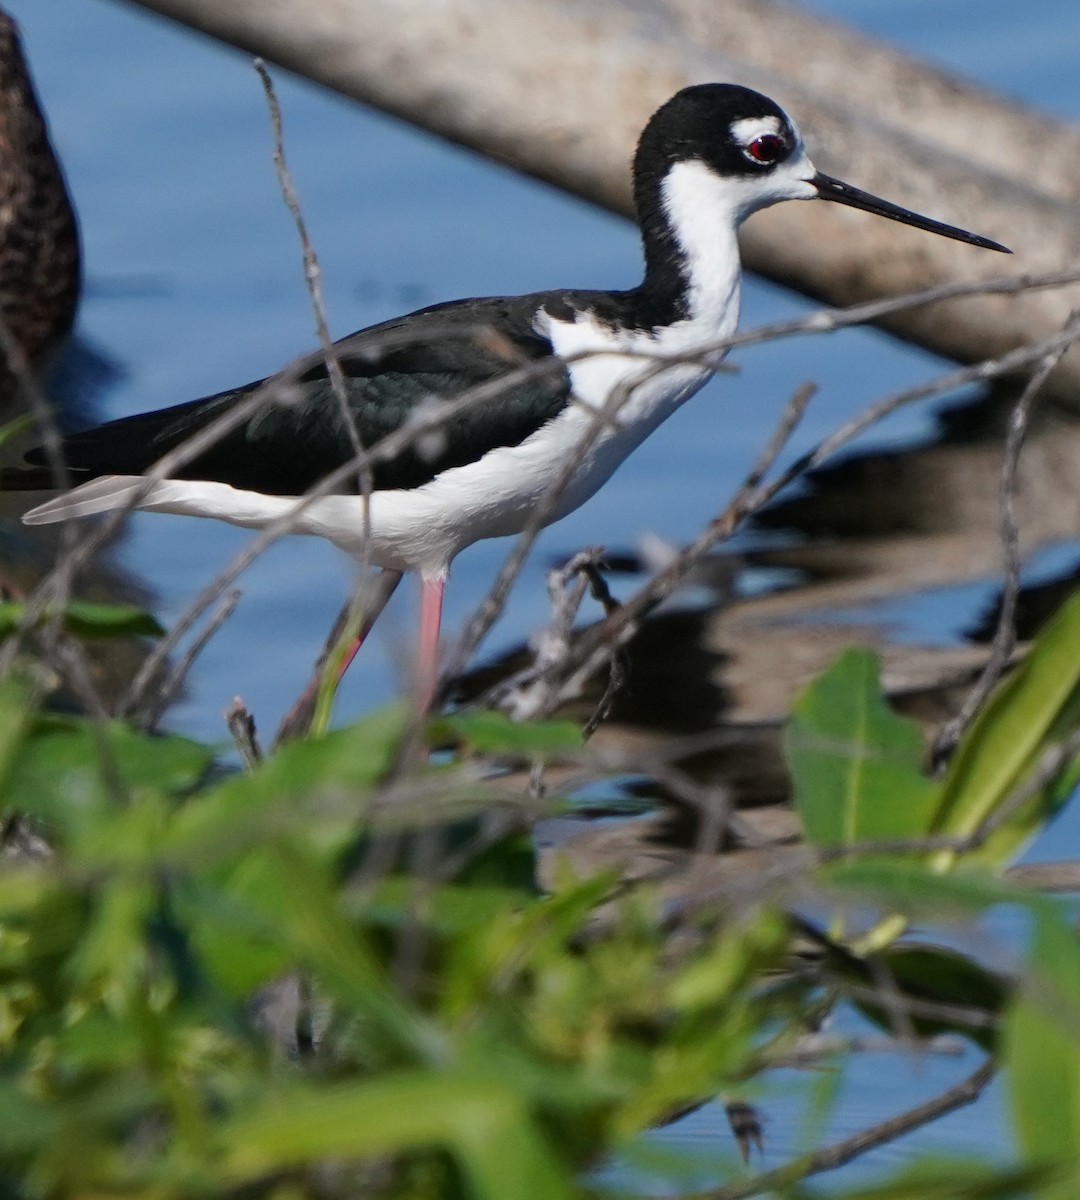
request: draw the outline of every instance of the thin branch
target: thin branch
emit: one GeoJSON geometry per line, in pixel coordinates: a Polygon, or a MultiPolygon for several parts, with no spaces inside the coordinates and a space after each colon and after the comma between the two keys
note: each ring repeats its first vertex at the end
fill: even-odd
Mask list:
{"type": "Polygon", "coordinates": [[[616,420],[627,394],[612,394],[599,409],[589,408],[590,425],[563,463],[558,473],[545,490],[504,561],[487,595],[474,612],[461,636],[444,662],[438,690],[439,695],[445,691],[448,681],[460,674],[504,609],[507,598],[523,567],[537,537],[554,516],[560,501],[579,470],[583,461],[604,431],[609,422],[616,420]]]}
{"type": "Polygon", "coordinates": [[[735,336],[727,344],[732,348],[739,348],[790,336],[830,333],[850,326],[870,323],[911,309],[946,300],[979,295],[1015,295],[1040,290],[1059,288],[1080,282],[1080,267],[1056,271],[1002,276],[980,280],[951,281],[906,294],[875,300],[841,309],[829,308],[820,310],[805,317],[768,324],[735,336]]]}
{"type": "MultiPolygon", "coordinates": [[[[193,600],[166,637],[159,642],[151,657],[159,660],[169,654],[180,639],[225,588],[232,584],[271,545],[294,530],[299,518],[320,498],[331,494],[356,473],[357,465],[352,459],[331,471],[277,518],[267,524],[193,600]]],[[[496,378],[471,388],[452,399],[419,411],[408,424],[383,438],[361,456],[361,464],[372,466],[393,458],[450,421],[485,404],[521,384],[564,369],[560,361],[552,359],[515,368],[496,378]]],[[[285,372],[266,381],[259,390],[161,460],[146,474],[143,494],[170,471],[204,451],[206,444],[249,418],[263,404],[279,396],[285,397],[301,376],[321,359],[308,355],[290,365],[285,372]]],[[[85,539],[73,553],[80,556],[73,570],[82,565],[111,531],[137,506],[138,498],[113,514],[90,539],[85,539]]],[[[149,660],[124,701],[124,711],[132,711],[156,664],[149,660]]],[[[466,328],[457,327],[435,332],[435,336],[469,338],[483,335],[486,326],[466,328]]],[[[399,346],[402,339],[390,333],[386,341],[399,346]]],[[[373,347],[370,357],[377,359],[380,352],[373,347]]]]}
{"type": "MultiPolygon", "coordinates": [[[[390,459],[457,416],[477,408],[521,384],[537,381],[563,366],[558,360],[540,360],[513,369],[496,379],[481,384],[438,406],[420,411],[408,425],[382,439],[362,457],[370,465],[390,459]]],[[[301,498],[291,511],[269,525],[202,591],[150,657],[163,656],[224,587],[228,586],[271,544],[290,530],[302,512],[319,498],[334,491],[356,468],[351,462],[336,469],[301,498]]],[[[507,563],[444,670],[444,679],[457,675],[496,618],[541,525],[527,528],[520,536],[514,561],[507,563]]],[[[976,379],[1015,371],[1046,353],[1046,342],[1018,352],[946,375],[944,383],[927,385],[893,398],[886,411],[905,403],[937,394],[976,379]]],[[[211,440],[245,420],[263,403],[288,389],[313,363],[312,356],[305,356],[280,375],[268,380],[264,388],[201,433],[211,440]]],[[[639,594],[634,620],[671,590],[695,562],[726,536],[728,531],[715,523],[689,550],[684,568],[678,558],[649,585],[656,593],[654,599],[639,594]]],[[[859,307],[846,313],[828,312],[772,328],[777,336],[835,328],[867,319],[867,312],[888,303],[893,311],[905,306],[902,298],[859,307]]],[[[989,290],[1014,291],[1028,287],[1061,286],[1080,278],[1080,272],[990,281],[989,290]]],[[[810,462],[822,461],[828,453],[879,419],[879,405],[819,445],[810,462]]],[[[380,354],[414,341],[416,336],[394,329],[380,336],[364,353],[376,361],[380,354]]],[[[970,292],[973,284],[942,286],[915,295],[912,304],[970,292]]],[[[798,475],[808,460],[791,467],[761,499],[762,504],[798,475]]],[[[436,336],[473,338],[484,336],[485,328],[450,328],[433,331],[436,336]]],[[[166,456],[147,477],[154,482],[165,477],[175,464],[166,456]]],[[[189,450],[187,443],[171,453],[183,463],[202,452],[203,444],[189,450]]],[[[595,670],[597,644],[577,656],[580,664],[595,670]]],[[[608,414],[597,413],[593,433],[608,414]]],[[[554,508],[554,486],[544,499],[554,508]]],[[[137,692],[125,699],[128,710],[137,699],[137,692]]],[[[576,458],[564,475],[569,478],[577,462],[576,458]]],[[[586,352],[569,361],[590,357],[586,352]]],[[[146,678],[154,664],[148,661],[146,678]]],[[[624,608],[622,619],[629,620],[624,608]]]]}
{"type": "Polygon", "coordinates": [[[740,1200],[790,1186],[816,1174],[836,1169],[876,1148],[893,1142],[904,1136],[978,1100],[995,1075],[996,1065],[988,1060],[963,1081],[930,1100],[831,1145],[797,1159],[774,1170],[759,1174],[739,1183],[689,1196],[684,1200],[740,1200]]]}
{"type": "Polygon", "coordinates": [[[500,688],[501,706],[513,712],[516,720],[524,720],[546,710],[549,702],[547,692],[561,678],[562,667],[570,648],[573,625],[587,589],[603,607],[608,616],[619,607],[598,569],[604,552],[597,547],[577,552],[563,567],[547,572],[547,588],[553,614],[548,627],[532,639],[534,647],[533,662],[527,670],[518,674],[508,687],[500,688]]]}
{"type": "MultiPolygon", "coordinates": [[[[380,441],[373,449],[331,473],[277,521],[271,523],[196,599],[168,636],[154,650],[124,701],[127,711],[138,704],[142,692],[176,642],[264,548],[294,527],[301,514],[320,497],[332,492],[357,471],[393,457],[447,421],[523,383],[565,368],[559,360],[542,360],[511,369],[506,374],[417,415],[416,420],[380,441]]],[[[113,512],[88,536],[82,537],[29,599],[21,627],[0,651],[0,670],[9,669],[23,637],[51,604],[67,595],[72,577],[109,537],[152,487],[214,444],[223,434],[247,421],[264,403],[287,402],[302,374],[324,359],[309,355],[295,362],[157,462],[124,507],[113,512]]],[[[1080,278],[1078,271],[940,286],[914,295],[860,306],[842,312],[830,311],[745,334],[709,350],[710,356],[726,346],[745,345],[771,337],[822,332],[923,303],[959,295],[993,292],[1008,294],[1036,288],[1062,286],[1080,278]]],[[[1058,344],[1052,339],[945,376],[932,385],[897,396],[863,415],[859,422],[840,430],[768,488],[755,491],[754,503],[763,504],[802,469],[815,464],[892,408],[972,381],[1026,368],[1058,344]]],[[[736,525],[742,514],[729,511],[716,520],[677,562],[656,577],[613,618],[584,638],[575,653],[576,665],[592,670],[606,657],[597,650],[614,639],[616,628],[629,626],[675,586],[689,568],[736,525]]],[[[411,339],[400,331],[388,331],[359,345],[341,347],[341,353],[357,353],[376,361],[388,350],[411,339]]],[[[495,595],[485,614],[481,612],[469,630],[468,654],[473,654],[502,601],[495,595]]],[[[446,337],[483,337],[485,329],[446,328],[446,337]]],[[[510,563],[499,581],[503,600],[520,562],[510,563]]],[[[692,361],[692,356],[662,359],[643,354],[656,372],[672,361],[692,361]]],[[[517,546],[521,560],[536,532],[527,531],[517,546]]],[[[601,428],[607,414],[597,414],[597,428],[601,428]]]]}
{"type": "MultiPolygon", "coordinates": [[[[850,1000],[881,1008],[886,1016],[899,1016],[906,1027],[901,1030],[901,1038],[910,1048],[917,1039],[912,1023],[917,1020],[943,1023],[973,1030],[994,1030],[1000,1025],[999,1013],[978,1006],[933,1000],[902,992],[894,979],[890,984],[876,974],[872,985],[858,984],[842,976],[833,977],[834,985],[850,1000]]],[[[884,967],[883,960],[874,955],[858,960],[863,967],[884,967]]]]}
{"type": "Polygon", "coordinates": [[[619,612],[582,636],[573,652],[571,666],[581,666],[593,659],[598,649],[668,596],[697,563],[720,543],[728,539],[748,516],[762,508],[800,475],[822,464],[839,449],[902,406],[954,390],[967,384],[1019,372],[1061,347],[1070,345],[1076,338],[1071,330],[1067,333],[1060,332],[1034,345],[1013,350],[1004,355],[945,373],[933,380],[891,395],[872,405],[818,443],[816,447],[779,473],[771,482],[742,492],[669,564],[623,604],[619,612]]]}
{"type": "Polygon", "coordinates": [[[1053,893],[1080,892],[1080,861],[1063,861],[1059,862],[1018,864],[1005,869],[1004,876],[1006,881],[1028,889],[1053,893]]]}
{"type": "MultiPolygon", "coordinates": [[[[943,770],[961,738],[1000,680],[1012,657],[1016,645],[1015,616],[1020,587],[1021,561],[1015,502],[1020,457],[1034,401],[1048,378],[1069,347],[1062,345],[1047,354],[1028,381],[1012,412],[1007,435],[999,491],[1000,534],[1004,555],[1004,579],[997,623],[990,647],[989,657],[976,683],[970,690],[956,715],[939,730],[931,752],[931,764],[936,773],[943,770]]],[[[1080,337],[1080,316],[1074,311],[1066,323],[1063,331],[1080,337]]]]}
{"type": "Polygon", "coordinates": [[[356,418],[350,406],[344,375],[336,346],[331,338],[322,287],[322,275],[317,256],[309,236],[296,191],[285,157],[282,114],[271,76],[263,60],[257,57],[253,64],[262,84],[269,109],[274,145],[273,158],[282,197],[294,221],[302,249],[305,279],[316,324],[317,333],[332,390],[338,402],[343,426],[348,433],[352,450],[356,458],[359,494],[363,497],[362,520],[366,543],[370,540],[370,508],[368,503],[373,487],[372,468],[364,459],[362,443],[356,418]]]}
{"type": "Polygon", "coordinates": [[[236,696],[231,706],[224,714],[226,724],[239,752],[246,771],[254,770],[263,757],[258,741],[254,718],[241,699],[236,696]]]}
{"type": "Polygon", "coordinates": [[[233,589],[223,596],[201,632],[193,641],[182,659],[155,690],[153,701],[144,717],[144,724],[148,730],[153,730],[178,692],[194,664],[209,642],[233,614],[242,594],[239,589],[233,589]]]}
{"type": "MultiPolygon", "coordinates": [[[[537,683],[538,672],[535,666],[499,686],[484,697],[484,701],[505,706],[508,696],[514,695],[512,710],[517,717],[549,715],[568,700],[577,696],[605,659],[616,665],[618,652],[636,632],[637,622],[621,622],[622,604],[616,608],[606,609],[607,619],[619,622],[618,636],[596,645],[589,658],[585,659],[569,646],[563,656],[564,673],[558,688],[552,670],[548,672],[546,692],[526,698],[526,689],[537,683]]],[[[732,505],[738,505],[740,497],[752,494],[770,469],[795,430],[816,390],[816,385],[807,383],[798,388],[785,405],[774,431],[737,493],[732,505]]],[[[598,713],[611,698],[613,682],[610,678],[598,713]]],[[[453,678],[455,664],[451,663],[446,669],[447,676],[453,678]]],[[[494,603],[493,593],[489,592],[485,605],[494,603]]],[[[614,687],[622,683],[621,676],[614,681],[614,687]]],[[[485,617],[495,618],[490,612],[484,612],[485,617]]],[[[595,727],[590,721],[589,732],[595,727]]]]}
{"type": "MultiPolygon", "coordinates": [[[[849,1036],[819,1033],[813,1033],[798,1038],[792,1046],[766,1056],[764,1064],[765,1069],[792,1068],[811,1066],[839,1056],[857,1053],[894,1053],[909,1056],[913,1049],[909,1040],[880,1035],[872,1036],[849,1036]]],[[[920,1053],[936,1057],[956,1058],[968,1054],[970,1047],[965,1040],[955,1036],[943,1035],[919,1046],[920,1053]]]]}

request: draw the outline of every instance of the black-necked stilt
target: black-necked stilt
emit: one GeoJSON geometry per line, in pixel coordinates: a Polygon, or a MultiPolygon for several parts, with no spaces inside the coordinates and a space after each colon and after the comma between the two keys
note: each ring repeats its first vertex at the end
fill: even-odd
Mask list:
{"type": "MultiPolygon", "coordinates": [[[[772,100],[741,86],[710,84],[683,89],[654,114],[641,136],[634,162],[634,189],[646,263],[643,283],[628,291],[557,290],[516,297],[468,299],[433,306],[353,335],[335,347],[345,375],[350,413],[362,444],[368,448],[426,406],[498,377],[517,363],[554,357],[564,364],[449,422],[439,436],[374,467],[367,523],[354,478],[297,514],[294,531],[326,537],[351,555],[392,572],[417,571],[422,581],[419,676],[428,691],[435,677],[444,582],[455,554],[479,539],[519,532],[574,449],[593,439],[549,519],[564,516],[592,496],[636,445],[707,381],[723,354],[705,349],[733,335],[738,320],[740,271],[736,229],[752,212],[786,199],[833,200],[984,248],[1005,250],[998,244],[884,202],[814,170],[794,122],[772,100]],[[699,356],[656,371],[642,354],[699,356]],[[624,403],[598,431],[596,414],[617,390],[624,403]]],[[[286,513],[298,496],[353,458],[355,443],[322,367],[305,374],[288,403],[269,403],[170,478],[151,486],[134,506],[143,510],[212,517],[247,527],[262,527],[286,513]]],[[[64,440],[71,476],[91,480],[25,514],[24,521],[36,525],[120,508],[137,496],[141,476],[157,459],[249,395],[257,384],[160,411],[124,418],[64,440]]],[[[47,474],[40,470],[9,481],[14,486],[49,487],[47,474]]]]}

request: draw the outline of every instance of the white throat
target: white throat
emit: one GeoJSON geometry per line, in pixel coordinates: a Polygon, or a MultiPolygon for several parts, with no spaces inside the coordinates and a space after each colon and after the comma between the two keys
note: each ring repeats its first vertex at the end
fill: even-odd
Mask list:
{"type": "Polygon", "coordinates": [[[686,160],[673,165],[662,182],[662,203],[676,242],[684,256],[688,286],[687,299],[688,317],[693,324],[710,329],[714,337],[729,337],[738,325],[740,261],[736,232],[738,224],[752,211],[731,181],[722,179],[700,160],[686,160]]]}

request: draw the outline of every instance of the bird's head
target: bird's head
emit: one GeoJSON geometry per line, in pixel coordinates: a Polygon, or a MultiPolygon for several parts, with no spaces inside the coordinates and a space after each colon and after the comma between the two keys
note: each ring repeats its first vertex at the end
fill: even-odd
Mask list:
{"type": "Polygon", "coordinates": [[[933,233],[987,249],[1008,252],[1007,248],[993,241],[904,209],[816,170],[807,154],[797,126],[776,102],[753,90],[733,84],[703,84],[682,89],[653,115],[641,136],[635,161],[635,176],[639,210],[660,201],[673,221],[679,221],[673,209],[700,208],[721,210],[735,225],[757,210],[785,200],[826,200],[854,207],[933,233]]]}

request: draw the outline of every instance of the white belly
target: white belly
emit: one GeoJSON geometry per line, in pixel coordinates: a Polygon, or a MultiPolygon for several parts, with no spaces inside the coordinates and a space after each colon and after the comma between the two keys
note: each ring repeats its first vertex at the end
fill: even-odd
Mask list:
{"type": "MultiPolygon", "coordinates": [[[[453,557],[472,542],[521,532],[571,459],[579,460],[545,524],[557,520],[588,500],[641,441],[668,415],[710,377],[706,368],[678,366],[636,388],[623,410],[600,424],[586,399],[568,405],[558,416],[519,445],[492,450],[474,463],[444,471],[431,482],[412,489],[378,491],[369,496],[369,519],[365,522],[362,497],[339,495],[320,497],[296,513],[292,532],[325,537],[352,556],[392,570],[418,570],[431,577],[444,573],[453,557]]],[[[242,491],[225,484],[170,479],[156,486],[139,507],[143,510],[212,517],[245,527],[262,528],[297,507],[297,499],[242,491]]],[[[641,360],[630,360],[635,373],[641,372],[641,360]]]]}
{"type": "MultiPolygon", "coordinates": [[[[519,445],[491,451],[477,462],[445,471],[429,484],[411,490],[378,492],[371,497],[371,558],[381,566],[437,573],[460,551],[477,540],[521,533],[572,461],[577,461],[544,525],[559,519],[589,500],[625,459],[676,406],[701,387],[710,374],[702,369],[676,368],[679,377],[662,380],[667,402],[629,424],[617,420],[619,429],[604,427],[585,408],[573,403],[553,421],[519,445]]],[[[354,555],[362,554],[361,523],[339,511],[343,503],[356,511],[358,498],[330,497],[311,516],[316,520],[323,514],[330,519],[324,529],[314,529],[354,555]]],[[[660,381],[651,381],[648,388],[660,387],[660,381]]]]}

